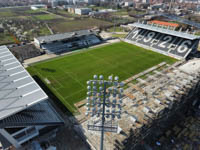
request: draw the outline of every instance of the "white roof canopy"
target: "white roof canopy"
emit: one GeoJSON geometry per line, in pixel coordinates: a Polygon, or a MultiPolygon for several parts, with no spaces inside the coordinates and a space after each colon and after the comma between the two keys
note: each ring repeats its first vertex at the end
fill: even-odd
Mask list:
{"type": "Polygon", "coordinates": [[[47,99],[48,97],[40,87],[33,79],[30,75],[24,68],[21,64],[10,51],[6,46],[0,46],[0,120],[1,120],[7,117],[23,110],[37,103],[47,99]]]}

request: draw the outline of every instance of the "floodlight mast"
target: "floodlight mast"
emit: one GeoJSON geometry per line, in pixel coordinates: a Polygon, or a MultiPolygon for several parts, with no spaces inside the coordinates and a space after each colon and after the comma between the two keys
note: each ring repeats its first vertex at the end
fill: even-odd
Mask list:
{"type": "Polygon", "coordinates": [[[106,88],[107,82],[104,82],[104,90],[103,94],[104,92],[103,101],[103,105],[102,118],[102,122],[101,127],[102,125],[101,135],[101,139],[100,150],[103,150],[103,146],[104,136],[104,129],[105,115],[105,106],[106,92],[106,88]]]}
{"type": "Polygon", "coordinates": [[[110,115],[111,117],[111,123],[114,119],[116,114],[119,120],[120,117],[121,119],[121,110],[122,98],[123,88],[122,90],[123,82],[119,83],[118,80],[120,79],[116,76],[113,81],[113,76],[109,76],[108,80],[104,80],[102,75],[99,76],[99,80],[97,75],[94,75],[93,80],[91,80],[87,81],[87,87],[88,91],[87,93],[88,97],[87,98],[88,102],[86,103],[87,109],[86,115],[92,114],[90,115],[93,117],[95,116],[100,117],[101,114],[101,125],[95,125],[97,124],[89,125],[88,123],[88,130],[102,131],[101,132],[101,137],[100,150],[103,150],[104,134],[105,131],[110,132],[117,132],[117,126],[112,126],[106,125],[105,127],[105,114],[108,119],[110,115]],[[114,111],[116,110],[116,106],[118,106],[119,111],[114,111]],[[119,101],[118,105],[117,103],[117,98],[119,101]],[[108,92],[106,91],[107,89],[108,87],[108,92]],[[98,90],[99,88],[99,94],[98,92],[97,88],[98,90]],[[99,87],[98,89],[98,85],[99,83],[99,87]],[[97,107],[96,105],[98,105],[98,109],[97,107]],[[108,109],[112,109],[111,111],[108,109]],[[112,101],[109,100],[113,99],[112,100],[112,101]],[[104,85],[103,87],[101,86],[104,85]],[[119,89],[117,88],[120,87],[119,89]],[[112,106],[111,108],[109,107],[112,106]]]}

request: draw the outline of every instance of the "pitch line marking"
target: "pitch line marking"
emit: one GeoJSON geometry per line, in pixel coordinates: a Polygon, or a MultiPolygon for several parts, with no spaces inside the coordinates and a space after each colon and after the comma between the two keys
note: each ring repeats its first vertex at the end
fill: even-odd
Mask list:
{"type": "Polygon", "coordinates": [[[66,105],[67,103],[67,107],[68,105],[71,109],[73,111],[77,112],[77,110],[71,106],[67,100],[66,101],[65,97],[64,97],[59,93],[61,92],[58,92],[53,86],[52,88],[63,100],[66,105]]]}
{"type": "Polygon", "coordinates": [[[65,71],[62,71],[66,74],[72,79],[78,83],[84,88],[86,87],[78,80],[71,75],[65,71]]]}
{"type": "Polygon", "coordinates": [[[58,88],[62,88],[63,86],[57,79],[56,80],[54,76],[52,76],[50,77],[54,79],[52,80],[55,80],[58,84],[59,82],[60,87],[58,88]]]}
{"type": "MultiPolygon", "coordinates": [[[[59,82],[56,82],[58,81],[54,79],[53,76],[48,76],[48,79],[52,82],[49,84],[55,87],[54,85],[55,83],[57,87],[58,86],[59,89],[61,86],[59,82]]],[[[56,87],[56,89],[57,89],[57,88],[56,87]]]]}
{"type": "MultiPolygon", "coordinates": [[[[53,90],[63,99],[64,103],[68,105],[72,110],[73,111],[77,111],[67,102],[69,101],[66,101],[64,97],[63,97],[52,85],[50,89],[49,87],[48,87],[51,91],[51,89],[52,87],[52,90],[53,90]]],[[[44,78],[40,72],[39,71],[35,71],[37,75],[38,74],[42,79],[44,78]]],[[[34,68],[33,66],[33,70],[37,70],[34,68]]]]}
{"type": "MultiPolygon", "coordinates": [[[[81,92],[85,90],[84,89],[80,89],[82,90],[79,90],[70,95],[69,95],[63,98],[65,98],[65,99],[69,98],[69,97],[81,92]]],[[[81,101],[83,100],[78,100],[81,101]]]]}

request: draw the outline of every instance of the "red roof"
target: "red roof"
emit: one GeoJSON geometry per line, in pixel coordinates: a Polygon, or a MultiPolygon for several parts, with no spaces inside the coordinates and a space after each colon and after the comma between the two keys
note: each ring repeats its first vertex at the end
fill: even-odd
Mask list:
{"type": "Polygon", "coordinates": [[[155,20],[149,22],[152,23],[153,23],[165,26],[175,27],[179,27],[179,24],[167,22],[155,20]]]}

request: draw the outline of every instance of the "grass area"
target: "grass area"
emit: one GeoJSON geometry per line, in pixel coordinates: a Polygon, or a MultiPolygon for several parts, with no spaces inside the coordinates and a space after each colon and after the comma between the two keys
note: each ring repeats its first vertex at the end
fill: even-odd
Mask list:
{"type": "Polygon", "coordinates": [[[57,13],[64,14],[69,14],[67,10],[62,10],[58,9],[60,10],[56,10],[57,13]]]}
{"type": "Polygon", "coordinates": [[[100,10],[107,9],[109,8],[98,6],[88,6],[88,8],[90,8],[94,10],[100,10]]]}
{"type": "Polygon", "coordinates": [[[125,10],[119,10],[121,11],[113,12],[112,14],[120,16],[124,16],[128,15],[128,12],[125,10]]]}
{"type": "Polygon", "coordinates": [[[96,27],[112,25],[112,23],[105,21],[100,20],[91,18],[84,18],[82,19],[81,19],[70,21],[63,22],[53,23],[50,25],[51,27],[54,31],[62,33],[63,32],[68,32],[77,30],[90,29],[96,27]]]}
{"type": "Polygon", "coordinates": [[[145,14],[147,12],[143,11],[132,10],[128,13],[139,15],[145,14]]]}
{"type": "Polygon", "coordinates": [[[196,32],[195,35],[200,36],[200,32],[196,32]]]}
{"type": "Polygon", "coordinates": [[[32,9],[24,11],[24,13],[33,14],[35,14],[36,12],[36,14],[47,10],[43,8],[40,9],[34,10],[32,10],[32,9]]]}
{"type": "Polygon", "coordinates": [[[14,12],[8,11],[4,11],[6,12],[1,11],[0,13],[0,17],[12,17],[17,15],[13,13],[14,12]]]}
{"type": "Polygon", "coordinates": [[[8,44],[13,43],[15,43],[14,39],[12,38],[14,37],[10,37],[12,36],[8,33],[6,32],[4,33],[0,33],[0,37],[1,41],[0,39],[0,45],[8,44]]]}
{"type": "Polygon", "coordinates": [[[27,14],[25,12],[31,8],[29,7],[26,7],[22,8],[0,8],[0,17],[14,17],[23,16],[27,14]]]}
{"type": "Polygon", "coordinates": [[[124,29],[122,27],[116,26],[118,27],[112,27],[107,30],[109,32],[124,32],[124,29]]]}
{"type": "Polygon", "coordinates": [[[74,105],[74,103],[78,102],[85,98],[86,94],[86,81],[92,78],[94,74],[108,76],[112,74],[119,76],[120,80],[124,80],[134,75],[151,67],[164,61],[170,64],[174,63],[176,60],[167,56],[143,49],[134,45],[123,42],[118,42],[120,43],[116,43],[84,51],[77,52],[73,54],[60,57],[35,64],[27,68],[31,75],[37,75],[49,88],[60,100],[72,113],[76,112],[74,105]],[[50,84],[44,81],[47,79],[50,81],[50,84]]]}
{"type": "Polygon", "coordinates": [[[112,37],[121,38],[125,38],[127,34],[112,34],[112,37]]]}
{"type": "Polygon", "coordinates": [[[39,36],[40,34],[40,36],[49,35],[51,34],[48,28],[46,27],[42,27],[44,28],[40,28],[39,36]]]}
{"type": "Polygon", "coordinates": [[[33,31],[29,31],[27,37],[28,35],[29,40],[34,40],[34,37],[42,36],[49,35],[51,34],[48,28],[44,25],[44,26],[39,28],[37,32],[33,31]]]}
{"type": "Polygon", "coordinates": [[[38,15],[34,16],[35,18],[42,21],[55,19],[58,18],[54,15],[47,14],[45,15],[38,15]]]}
{"type": "Polygon", "coordinates": [[[123,9],[116,12],[111,13],[114,15],[121,16],[128,16],[130,14],[141,15],[146,13],[143,11],[132,10],[128,11],[125,9],[123,9]]]}

